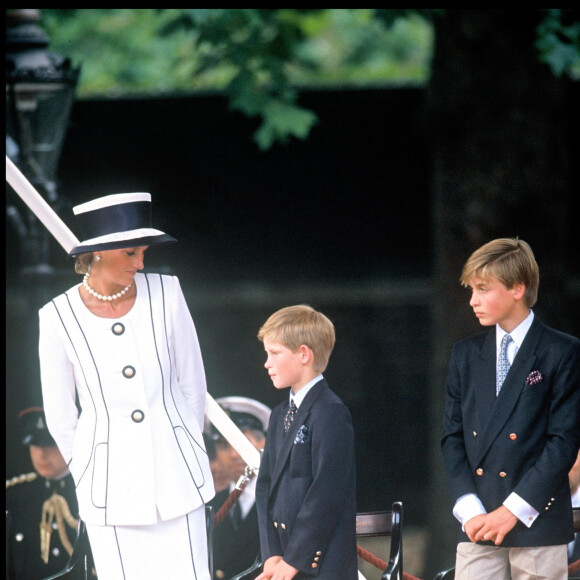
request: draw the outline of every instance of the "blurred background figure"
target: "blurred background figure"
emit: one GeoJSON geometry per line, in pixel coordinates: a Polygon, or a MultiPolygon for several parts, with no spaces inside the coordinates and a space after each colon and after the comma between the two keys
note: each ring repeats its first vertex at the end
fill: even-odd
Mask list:
{"type": "Polygon", "coordinates": [[[210,467],[214,481],[214,486],[217,493],[229,487],[229,480],[225,471],[224,467],[221,462],[217,457],[216,444],[211,434],[205,432],[203,433],[205,446],[209,457],[210,467]]]}
{"type": "MultiPolygon", "coordinates": [[[[233,506],[226,517],[215,527],[213,536],[214,580],[228,579],[251,566],[259,552],[259,536],[257,514],[255,503],[255,493],[256,477],[254,476],[245,487],[238,500],[233,506]]],[[[263,450],[266,439],[265,435],[267,430],[271,409],[259,401],[244,397],[232,396],[215,399],[217,403],[221,406],[257,450],[263,450]]],[[[227,499],[245,470],[246,464],[236,451],[213,426],[207,426],[205,431],[210,433],[215,444],[216,458],[223,470],[228,482],[227,487],[217,492],[215,498],[210,502],[215,514],[227,499]]]]}
{"type": "MultiPolygon", "coordinates": [[[[6,538],[7,574],[8,580],[39,580],[62,570],[67,564],[76,538],[78,525],[78,509],[73,479],[61,454],[47,428],[43,408],[30,406],[19,413],[20,442],[28,448],[34,471],[6,480],[6,508],[9,525],[6,538]]],[[[89,570],[92,570],[92,558],[89,557],[89,570]]]]}

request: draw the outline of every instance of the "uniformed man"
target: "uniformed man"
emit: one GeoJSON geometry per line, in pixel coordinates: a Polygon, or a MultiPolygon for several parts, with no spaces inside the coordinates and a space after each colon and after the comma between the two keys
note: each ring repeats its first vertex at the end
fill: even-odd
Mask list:
{"type": "MultiPolygon", "coordinates": [[[[229,579],[250,567],[258,555],[260,547],[257,514],[255,502],[255,494],[256,476],[247,484],[236,503],[220,523],[215,526],[213,538],[214,580],[229,579]]],[[[237,426],[258,450],[263,450],[265,443],[265,436],[271,411],[269,407],[255,400],[244,397],[233,396],[215,399],[217,403],[223,408],[237,426]]],[[[215,444],[217,460],[221,463],[229,481],[229,486],[217,493],[210,503],[214,508],[214,515],[227,499],[245,470],[246,464],[235,450],[212,425],[211,431],[215,444]]]]}
{"type": "Polygon", "coordinates": [[[39,580],[62,570],[68,562],[76,538],[78,526],[78,510],[74,482],[66,464],[47,428],[43,408],[31,407],[19,412],[19,425],[22,443],[28,447],[34,471],[8,479],[6,485],[7,533],[6,543],[7,571],[9,580],[39,580]]]}

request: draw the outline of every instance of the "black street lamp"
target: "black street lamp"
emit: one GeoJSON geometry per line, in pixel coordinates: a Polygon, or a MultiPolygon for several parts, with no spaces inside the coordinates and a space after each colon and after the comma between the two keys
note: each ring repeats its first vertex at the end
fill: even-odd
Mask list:
{"type": "MultiPolygon", "coordinates": [[[[55,183],[56,172],[73,102],[80,69],[72,67],[70,60],[47,51],[49,40],[40,26],[40,9],[11,9],[6,11],[6,153],[35,188],[58,214],[61,205],[55,183]]],[[[51,235],[29,209],[21,205],[7,205],[7,216],[14,226],[20,244],[22,273],[50,273],[52,269],[50,262],[51,235]]]]}

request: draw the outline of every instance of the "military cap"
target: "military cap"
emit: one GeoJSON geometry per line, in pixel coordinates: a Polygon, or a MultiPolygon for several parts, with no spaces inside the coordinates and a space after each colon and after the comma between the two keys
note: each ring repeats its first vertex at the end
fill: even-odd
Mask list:
{"type": "Polygon", "coordinates": [[[55,446],[56,444],[47,427],[44,411],[42,407],[30,407],[21,411],[18,416],[18,421],[22,444],[26,446],[34,445],[35,446],[55,446]]]}
{"type": "MultiPolygon", "coordinates": [[[[228,415],[237,427],[242,431],[250,429],[259,431],[265,434],[267,430],[271,411],[269,407],[260,402],[250,398],[238,396],[217,398],[216,401],[220,406],[228,415]]],[[[211,424],[211,435],[214,440],[218,440],[223,438],[217,429],[211,424]]],[[[206,431],[208,430],[208,426],[206,426],[206,431]]]]}

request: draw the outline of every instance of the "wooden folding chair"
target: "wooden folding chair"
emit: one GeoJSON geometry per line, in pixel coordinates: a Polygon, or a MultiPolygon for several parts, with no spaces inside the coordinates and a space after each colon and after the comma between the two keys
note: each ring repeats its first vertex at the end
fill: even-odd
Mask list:
{"type": "MultiPolygon", "coordinates": [[[[403,580],[403,537],[402,533],[403,511],[403,505],[401,501],[393,502],[391,511],[382,511],[358,513],[356,517],[356,524],[357,540],[370,537],[390,537],[390,552],[388,564],[383,568],[381,580],[403,580]]],[[[381,568],[384,563],[374,557],[358,545],[359,556],[381,568]]]]}

